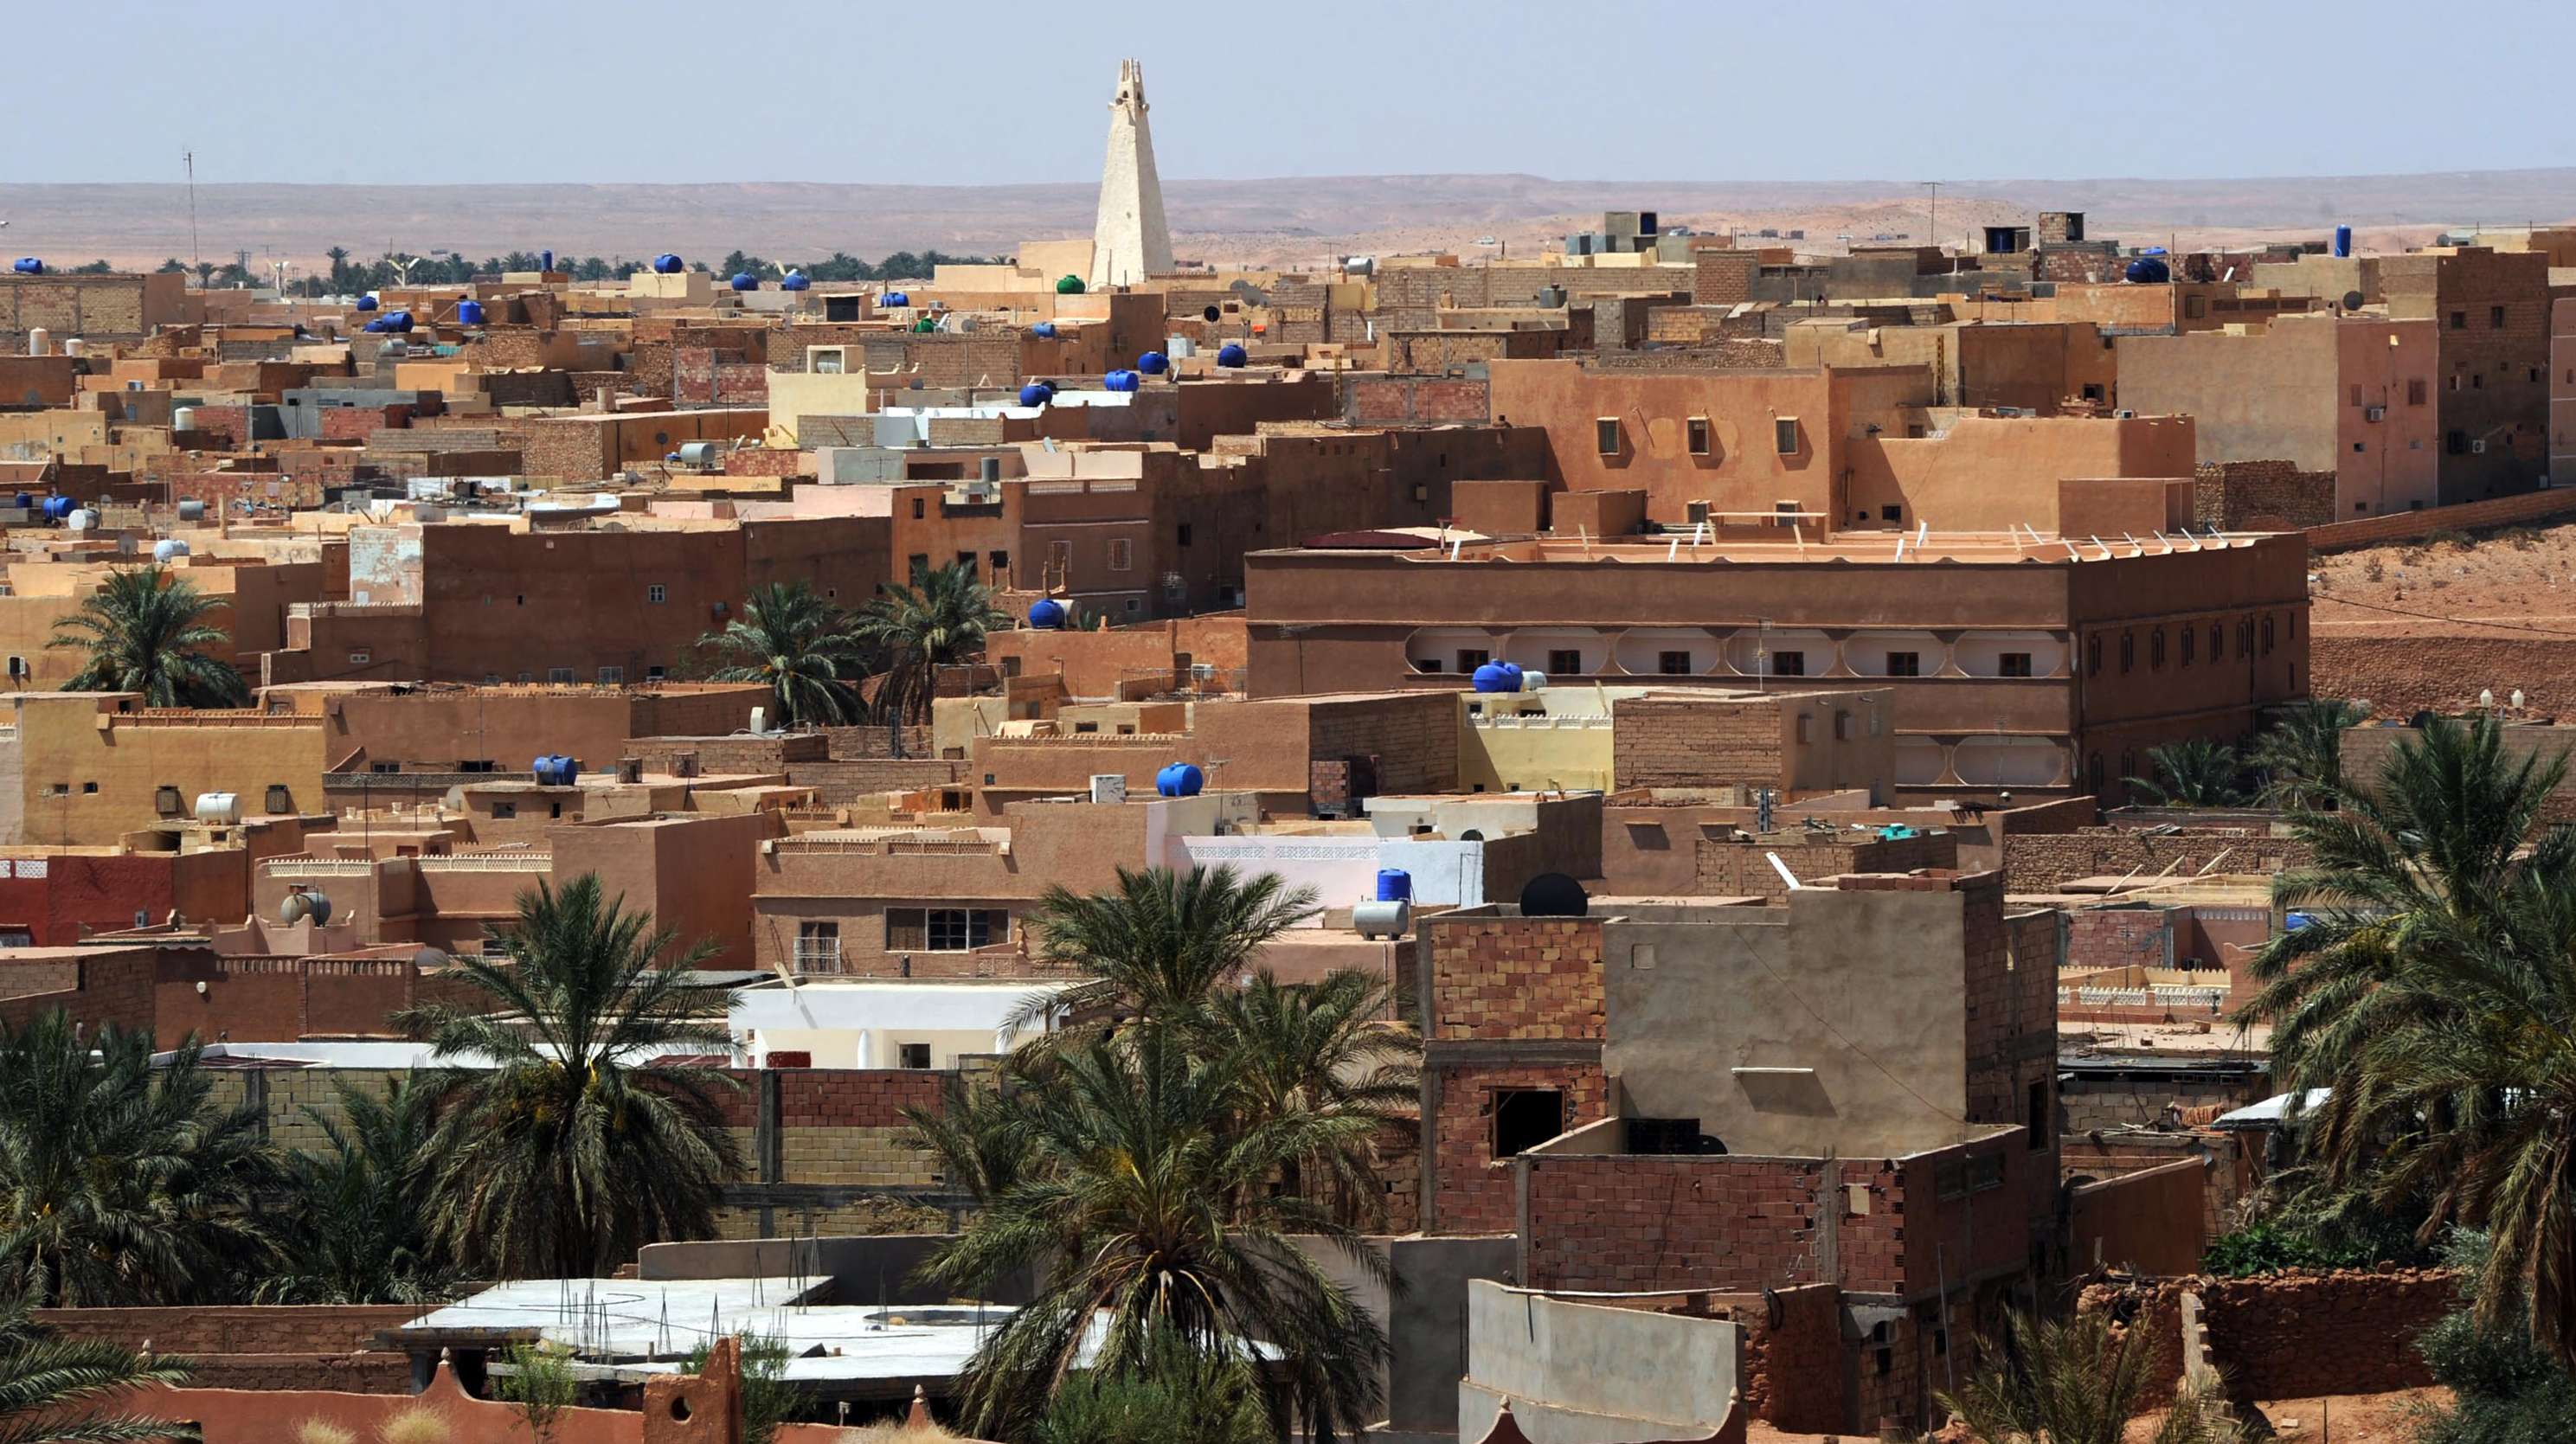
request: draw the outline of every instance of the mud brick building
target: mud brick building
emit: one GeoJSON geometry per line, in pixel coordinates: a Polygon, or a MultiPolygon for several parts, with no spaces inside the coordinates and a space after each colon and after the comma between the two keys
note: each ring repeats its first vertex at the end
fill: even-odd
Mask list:
{"type": "Polygon", "coordinates": [[[1425,1038],[1421,1217],[1426,1234],[1518,1234],[1518,1281],[1539,1289],[1638,1294],[1681,1289],[1721,1296],[1826,1284],[1839,1292],[1843,1367],[1769,1380],[1765,1414],[1856,1428],[1883,1418],[1928,1419],[1940,1362],[2054,1267],[2057,1165],[2053,1089],[2057,923],[2053,913],[2007,914],[1999,873],[1853,874],[1789,894],[1780,907],[1597,898],[1584,917],[1525,917],[1504,906],[1461,910],[1425,919],[1416,932],[1425,1038]]]}

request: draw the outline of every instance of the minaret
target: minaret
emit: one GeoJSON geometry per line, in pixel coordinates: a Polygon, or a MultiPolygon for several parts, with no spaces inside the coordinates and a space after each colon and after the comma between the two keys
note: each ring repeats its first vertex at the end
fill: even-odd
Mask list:
{"type": "Polygon", "coordinates": [[[1142,282],[1148,274],[1169,272],[1174,268],[1170,240],[1154,159],[1139,61],[1123,60],[1118,87],[1110,107],[1112,116],[1095,228],[1095,250],[1089,285],[1094,289],[1142,282]]]}

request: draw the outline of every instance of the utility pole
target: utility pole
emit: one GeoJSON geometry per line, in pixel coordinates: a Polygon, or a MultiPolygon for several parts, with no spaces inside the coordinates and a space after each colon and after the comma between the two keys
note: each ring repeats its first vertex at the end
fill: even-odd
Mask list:
{"type": "Polygon", "coordinates": [[[1929,194],[1929,210],[1927,225],[1932,243],[1937,248],[1938,244],[1937,215],[1937,194],[1940,181],[1928,181],[1920,184],[1926,187],[1929,194]]]}
{"type": "Polygon", "coordinates": [[[190,221],[191,225],[192,267],[202,263],[201,246],[199,240],[196,198],[193,173],[193,149],[183,151],[183,162],[186,168],[190,221]]]}

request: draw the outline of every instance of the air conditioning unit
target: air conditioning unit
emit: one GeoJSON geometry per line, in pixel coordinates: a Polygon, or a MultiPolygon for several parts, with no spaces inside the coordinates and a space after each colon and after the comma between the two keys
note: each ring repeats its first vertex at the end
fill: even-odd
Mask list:
{"type": "Polygon", "coordinates": [[[2365,408],[2364,416],[2366,421],[2375,423],[2385,420],[2386,406],[2374,405],[2365,408]]]}
{"type": "Polygon", "coordinates": [[[2475,454],[2483,454],[2487,449],[2486,439],[2480,438],[2470,441],[2470,451],[2475,454]]]}

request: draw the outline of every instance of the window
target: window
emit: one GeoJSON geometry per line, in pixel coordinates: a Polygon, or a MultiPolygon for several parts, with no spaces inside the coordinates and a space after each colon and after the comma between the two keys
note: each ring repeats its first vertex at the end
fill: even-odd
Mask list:
{"type": "Polygon", "coordinates": [[[666,587],[661,584],[648,585],[648,594],[647,599],[649,604],[661,605],[667,603],[667,594],[666,587]]]}
{"type": "Polygon", "coordinates": [[[844,351],[840,348],[817,348],[812,355],[812,370],[817,374],[842,374],[844,367],[844,351]]]}
{"type": "Polygon", "coordinates": [[[2150,667],[2156,669],[2161,669],[2165,662],[2166,648],[2166,637],[2162,628],[2158,628],[2150,636],[2150,667]]]}
{"type": "Polygon", "coordinates": [[[12,681],[23,680],[29,676],[31,670],[25,657],[13,655],[8,658],[8,675],[12,681]]]}
{"type": "Polygon", "coordinates": [[[570,667],[549,668],[549,684],[568,685],[575,681],[575,670],[570,667]]]}
{"type": "Polygon", "coordinates": [[[2186,319],[2201,319],[2207,314],[2207,298],[2201,295],[2195,294],[2185,297],[2184,312],[2186,319]]]}
{"type": "Polygon", "coordinates": [[[174,786],[162,786],[155,789],[155,811],[163,817],[179,815],[183,808],[183,800],[179,789],[174,786]]]}
{"type": "Polygon", "coordinates": [[[1615,456],[1621,453],[1623,443],[1621,422],[1616,418],[1596,418],[1596,452],[1603,456],[1615,456]]]}
{"type": "Polygon", "coordinates": [[[2449,328],[2455,330],[2467,329],[2467,314],[2465,310],[2454,310],[2449,313],[2449,328]]]}
{"type": "Polygon", "coordinates": [[[2506,326],[2507,308],[2502,305],[2490,306],[2490,324],[2492,329],[2501,329],[2506,326]]]}
{"type": "Polygon", "coordinates": [[[925,1070],[931,1068],[931,1046],[927,1043],[899,1043],[897,1049],[899,1068],[925,1070]]]}
{"type": "Polygon", "coordinates": [[[2186,625],[2179,630],[2179,664],[2188,668],[2195,660],[2197,633],[2196,628],[2186,625]]]}
{"type": "Polygon", "coordinates": [[[2356,383],[2350,387],[2350,405],[2356,408],[2362,407],[2364,403],[2363,390],[2362,386],[2356,383]]]}
{"type": "Polygon", "coordinates": [[[1443,669],[1441,661],[1436,658],[1413,658],[1412,664],[1416,671],[1423,674],[1439,674],[1443,669]]]}
{"type": "Polygon", "coordinates": [[[99,784],[93,780],[82,783],[82,792],[86,795],[95,795],[99,790],[99,784]]]}
{"type": "Polygon", "coordinates": [[[1690,653],[1685,650],[1665,650],[1658,653],[1658,674],[1667,676],[1689,675],[1693,672],[1690,653]]]}
{"type": "Polygon", "coordinates": [[[1888,505],[1881,508],[1881,517],[1882,521],[1902,523],[1904,517],[1904,509],[1902,505],[1888,505]]]}
{"type": "Polygon", "coordinates": [[[1771,654],[1771,664],[1770,674],[1776,676],[1806,676],[1803,651],[1776,651],[1771,654]]]}
{"type": "Polygon", "coordinates": [[[1513,1089],[1494,1092],[1490,1109],[1493,1117],[1492,1156],[1496,1159],[1514,1157],[1565,1132],[1563,1093],[1559,1090],[1513,1089]]]}
{"type": "Polygon", "coordinates": [[[1886,654],[1886,675],[1893,677],[1915,677],[1920,675],[1918,653],[1912,651],[1892,652],[1886,654]]]}
{"type": "Polygon", "coordinates": [[[1798,744],[1805,745],[1813,741],[1813,714],[1802,712],[1795,718],[1795,739],[1798,744]]]}
{"type": "Polygon", "coordinates": [[[2455,455],[2468,454],[2467,434],[2464,430],[2453,429],[2446,434],[2445,449],[2448,454],[2455,455]]]}
{"type": "Polygon", "coordinates": [[[1490,660],[1489,652],[1478,649],[1459,649],[1456,654],[1457,671],[1463,674],[1470,674],[1490,660]]]}
{"type": "Polygon", "coordinates": [[[664,666],[649,666],[646,670],[646,681],[651,682],[660,682],[666,679],[667,671],[664,666]]]}
{"type": "Polygon", "coordinates": [[[2086,768],[2090,791],[2098,794],[2104,790],[2106,778],[2106,769],[2103,755],[2097,751],[2089,755],[2086,768]]]}
{"type": "Polygon", "coordinates": [[[624,680],[624,670],[622,666],[604,666],[598,669],[598,682],[603,685],[622,685],[624,680]]]}
{"type": "Polygon", "coordinates": [[[2133,670],[2135,659],[2135,634],[2124,633],[2120,639],[2119,654],[2119,672],[2126,674],[2133,670]]]}
{"type": "Polygon", "coordinates": [[[1176,529],[1176,542],[1178,546],[1187,547],[1191,545],[1193,535],[1191,523],[1179,523],[1176,529]]]}
{"type": "Polygon", "coordinates": [[[1999,676],[2026,678],[2032,676],[2032,654],[2025,652],[1999,654],[1999,676]]]}
{"type": "Polygon", "coordinates": [[[1786,456],[1799,454],[1798,420],[1793,417],[1775,419],[1775,449],[1778,454],[1786,456]]]}
{"type": "Polygon", "coordinates": [[[381,775],[399,773],[401,765],[398,761],[374,761],[369,764],[371,773],[381,775]]]}
{"type": "Polygon", "coordinates": [[[1849,741],[1853,735],[1852,728],[1852,714],[1847,710],[1837,710],[1833,717],[1833,734],[1836,741],[1849,741]]]}
{"type": "Polygon", "coordinates": [[[911,511],[913,519],[924,519],[926,514],[926,498],[916,497],[911,500],[911,511]]]}
{"type": "Polygon", "coordinates": [[[506,820],[515,819],[517,815],[516,803],[508,802],[495,802],[492,806],[492,816],[497,820],[506,820]]]}
{"type": "Polygon", "coordinates": [[[2213,662],[2221,661],[2225,657],[2223,628],[2218,622],[2212,622],[2208,629],[2209,650],[2213,662]]]}
{"type": "Polygon", "coordinates": [[[885,913],[886,947],[890,950],[961,951],[986,947],[1008,940],[1008,912],[997,909],[952,909],[890,908],[885,913]]]}
{"type": "Polygon", "coordinates": [[[347,655],[349,664],[353,666],[364,666],[369,664],[371,660],[371,650],[361,648],[351,650],[347,655]]]}
{"type": "Polygon", "coordinates": [[[1703,456],[1711,454],[1712,449],[1710,423],[1707,417],[1691,417],[1685,422],[1689,454],[1703,456]]]}
{"type": "Polygon", "coordinates": [[[1107,565],[1111,571],[1130,571],[1132,563],[1132,542],[1126,538],[1111,538],[1107,545],[1107,565]]]}
{"type": "Polygon", "coordinates": [[[1584,672],[1580,650],[1570,649],[1551,649],[1548,653],[1547,671],[1552,675],[1572,676],[1584,672]]]}
{"type": "Polygon", "coordinates": [[[2483,372],[2471,374],[2469,379],[2472,389],[2483,389],[2483,372]]]}
{"type": "Polygon", "coordinates": [[[808,921],[799,922],[795,956],[795,969],[804,972],[837,972],[840,967],[840,930],[838,921],[808,921]]]}
{"type": "MultiPolygon", "coordinates": [[[[2407,404],[2411,406],[2421,406],[2427,403],[2427,388],[2425,378],[2410,378],[2407,384],[2407,404]]],[[[2576,382],[2576,375],[2571,375],[2571,380],[2576,382]]]]}
{"type": "Polygon", "coordinates": [[[2088,638],[2088,670],[2090,674],[2098,676],[2103,668],[2103,656],[2101,638],[2096,635],[2088,638]]]}
{"type": "Polygon", "coordinates": [[[2355,441],[2352,445],[2352,452],[2357,453],[2366,453],[2366,446],[2364,442],[2360,441],[2355,441]]]}
{"type": "Polygon", "coordinates": [[[2261,654],[2267,656],[2275,649],[2275,620],[2267,615],[2261,620],[2261,654]]]}
{"type": "Polygon", "coordinates": [[[287,786],[280,784],[271,784],[265,788],[265,811],[272,815],[291,813],[293,809],[290,790],[287,786]]]}
{"type": "Polygon", "coordinates": [[[488,774],[498,772],[497,762],[492,759],[465,759],[457,762],[456,770],[461,773],[488,774]]]}

